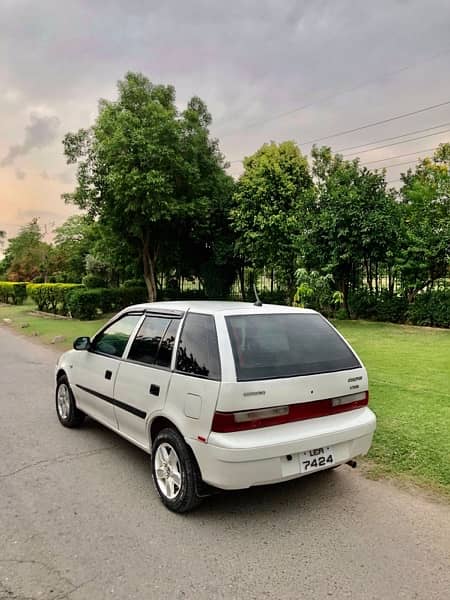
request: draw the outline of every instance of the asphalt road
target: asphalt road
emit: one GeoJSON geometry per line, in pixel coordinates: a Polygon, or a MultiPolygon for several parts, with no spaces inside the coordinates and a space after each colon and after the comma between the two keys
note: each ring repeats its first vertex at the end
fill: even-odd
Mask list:
{"type": "Polygon", "coordinates": [[[450,506],[426,499],[422,494],[403,491],[387,483],[370,481],[346,466],[287,484],[225,494],[207,500],[197,512],[181,516],[172,514],[161,505],[152,486],[148,456],[113,433],[89,420],[82,430],[66,430],[59,425],[54,410],[53,370],[57,354],[9,331],[6,326],[0,324],[0,599],[18,600],[186,599],[273,599],[318,600],[325,598],[365,600],[450,599],[450,506]]]}

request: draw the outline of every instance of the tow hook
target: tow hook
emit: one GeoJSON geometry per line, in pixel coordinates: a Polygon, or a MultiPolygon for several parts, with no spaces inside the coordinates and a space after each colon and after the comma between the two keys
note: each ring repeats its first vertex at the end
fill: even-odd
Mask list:
{"type": "Polygon", "coordinates": [[[357,461],[355,460],[351,460],[346,463],[346,464],[350,466],[350,467],[354,469],[355,468],[357,467],[357,461]]]}

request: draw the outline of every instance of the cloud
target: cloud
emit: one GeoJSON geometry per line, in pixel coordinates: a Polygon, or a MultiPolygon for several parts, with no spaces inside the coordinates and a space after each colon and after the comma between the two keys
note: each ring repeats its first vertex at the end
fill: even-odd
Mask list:
{"type": "Polygon", "coordinates": [[[12,164],[17,157],[25,155],[34,149],[46,147],[53,142],[57,136],[60,123],[59,117],[53,116],[40,116],[33,112],[30,116],[30,124],[25,127],[25,138],[22,144],[15,145],[11,145],[8,151],[4,157],[0,162],[0,166],[4,167],[12,164]]]}
{"type": "Polygon", "coordinates": [[[68,170],[58,172],[51,174],[48,173],[46,169],[40,172],[40,177],[45,180],[53,180],[66,185],[73,184],[74,182],[74,176],[72,171],[68,170]]]}
{"type": "Polygon", "coordinates": [[[20,169],[16,169],[16,178],[19,180],[24,180],[26,177],[26,172],[20,169]]]}

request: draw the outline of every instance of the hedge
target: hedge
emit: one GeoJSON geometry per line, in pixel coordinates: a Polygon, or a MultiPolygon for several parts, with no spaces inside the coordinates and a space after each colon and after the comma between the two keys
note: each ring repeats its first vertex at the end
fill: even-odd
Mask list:
{"type": "Polygon", "coordinates": [[[55,313],[67,314],[68,310],[68,299],[70,294],[75,288],[79,288],[81,284],[69,284],[59,283],[53,284],[49,283],[45,284],[37,284],[33,283],[26,286],[27,295],[32,298],[37,305],[38,310],[55,313]]]}
{"type": "Polygon", "coordinates": [[[408,307],[407,316],[409,322],[416,325],[441,327],[450,328],[450,290],[435,290],[422,293],[416,296],[414,303],[408,307]]]}
{"type": "Polygon", "coordinates": [[[15,305],[22,304],[27,296],[26,285],[25,283],[7,282],[0,282],[0,301],[6,303],[14,304],[15,305]]]}
{"type": "Polygon", "coordinates": [[[84,320],[89,320],[94,319],[101,314],[119,310],[127,306],[147,301],[147,289],[142,287],[128,288],[101,288],[91,289],[81,288],[71,291],[68,300],[68,308],[72,317],[84,320]]]}

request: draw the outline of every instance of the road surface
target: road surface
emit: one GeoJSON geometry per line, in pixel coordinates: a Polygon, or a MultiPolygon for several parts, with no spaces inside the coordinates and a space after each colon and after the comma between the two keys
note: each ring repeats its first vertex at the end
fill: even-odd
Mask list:
{"type": "Polygon", "coordinates": [[[197,512],[181,516],[172,514],[161,505],[152,486],[148,456],[113,433],[89,420],[82,430],[67,430],[59,425],[54,410],[53,372],[57,354],[0,326],[0,599],[12,600],[195,599],[265,599],[319,600],[328,598],[361,600],[450,599],[450,506],[427,499],[419,493],[409,493],[384,482],[371,482],[347,466],[286,484],[221,495],[205,502],[197,512]]]}

